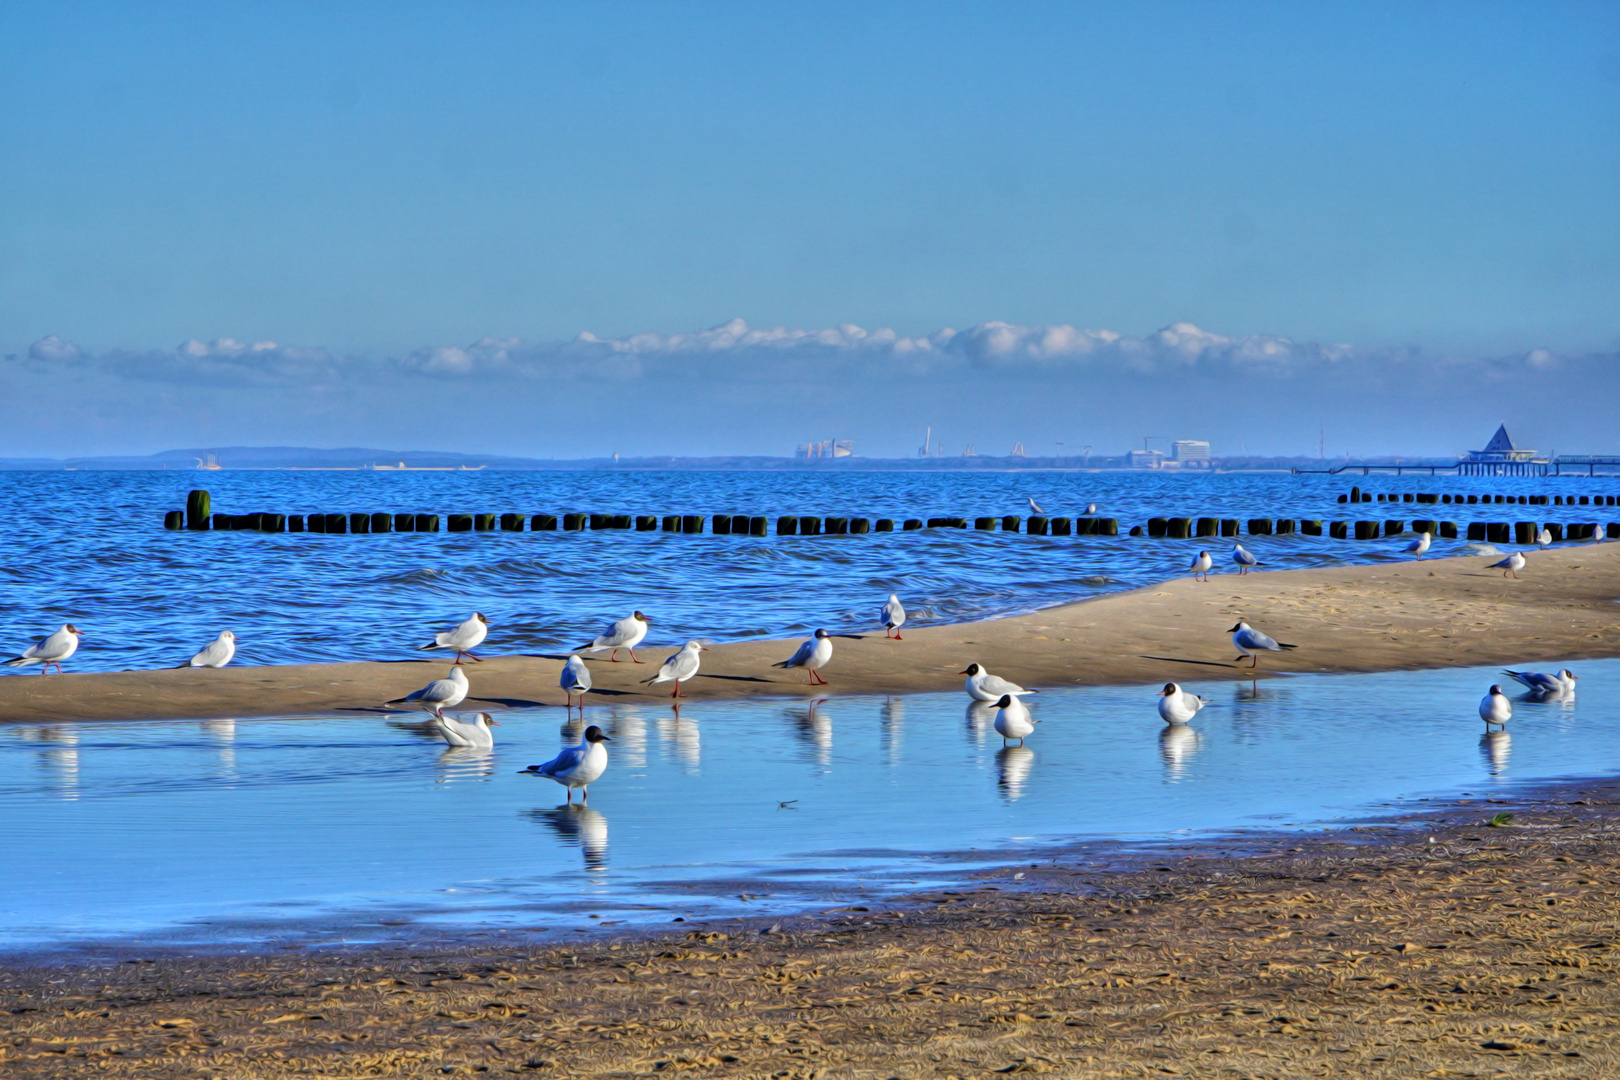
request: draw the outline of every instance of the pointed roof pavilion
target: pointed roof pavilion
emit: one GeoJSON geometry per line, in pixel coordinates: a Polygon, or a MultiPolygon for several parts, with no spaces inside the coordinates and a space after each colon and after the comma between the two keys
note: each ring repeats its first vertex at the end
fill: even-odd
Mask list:
{"type": "Polygon", "coordinates": [[[1535,450],[1517,448],[1502,423],[1483,450],[1470,451],[1465,460],[1477,462],[1524,462],[1532,460],[1535,455],[1535,450]]]}
{"type": "Polygon", "coordinates": [[[1516,448],[1504,425],[1499,426],[1496,432],[1484,449],[1483,453],[1501,453],[1514,451],[1516,448]]]}

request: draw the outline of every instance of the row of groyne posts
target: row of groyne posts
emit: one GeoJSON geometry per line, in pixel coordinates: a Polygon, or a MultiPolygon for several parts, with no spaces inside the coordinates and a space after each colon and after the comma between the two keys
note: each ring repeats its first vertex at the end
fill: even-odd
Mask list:
{"type": "MultiPolygon", "coordinates": [[[[167,511],[164,526],[170,530],[345,534],[432,532],[491,532],[613,530],[701,534],[707,525],[714,535],[768,536],[772,520],[764,515],[643,515],[583,513],[547,514],[488,513],[454,514],[363,512],[288,515],[272,513],[226,514],[212,512],[210,492],[191,491],[185,511],[167,511]]],[[[1300,535],[1365,540],[1425,531],[1436,537],[1502,543],[1534,544],[1538,530],[1545,527],[1555,541],[1620,537],[1620,522],[1601,523],[1472,522],[1465,525],[1443,520],[1369,520],[1325,522],[1311,519],[1152,517],[1143,525],[1129,527],[1128,536],[1174,539],[1239,536],[1244,526],[1250,536],[1300,535]]],[[[900,531],[948,528],[1058,536],[1120,536],[1117,518],[1006,515],[1000,517],[903,519],[900,531]]],[[[896,531],[896,521],[890,518],[779,516],[774,521],[778,536],[853,535],[896,531]]],[[[1391,497],[1386,502],[1440,502],[1440,496],[1391,497]]],[[[1354,489],[1339,502],[1373,502],[1372,497],[1354,489]]],[[[1616,505],[1614,496],[1592,496],[1596,505],[1616,505]]],[[[1574,505],[1575,496],[1557,496],[1558,505],[1574,505]]],[[[1491,501],[1490,496],[1468,496],[1468,502],[1491,501]]],[[[1445,500],[1462,503],[1464,496],[1444,496],[1445,500]]],[[[1544,496],[1519,496],[1518,501],[1548,498],[1544,496]]],[[[1580,496],[1580,505],[1589,505],[1587,496],[1580,496]]]]}

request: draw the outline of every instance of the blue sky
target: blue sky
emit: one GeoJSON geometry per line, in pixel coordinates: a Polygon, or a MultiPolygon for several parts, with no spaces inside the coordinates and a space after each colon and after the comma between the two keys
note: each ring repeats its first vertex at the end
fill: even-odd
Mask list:
{"type": "MultiPolygon", "coordinates": [[[[1620,6],[1609,4],[658,5],[10,4],[0,11],[0,146],[0,354],[21,357],[50,334],[91,358],[225,338],[379,359],[514,337],[529,343],[687,334],[742,318],[752,327],[892,329],[905,339],[992,322],[1105,330],[1142,339],[1179,320],[1232,340],[1260,335],[1435,359],[1614,354],[1620,333],[1620,6]]],[[[187,429],[121,421],[109,405],[96,438],[136,450],[187,429]]],[[[220,402],[267,403],[291,391],[267,376],[254,389],[220,390],[220,402]]],[[[650,428],[665,452],[761,451],[758,444],[703,448],[650,428]]],[[[83,378],[83,393],[119,400],[113,364],[83,378]]],[[[0,384],[26,393],[39,376],[14,363],[0,384]]],[[[46,435],[17,435],[0,452],[38,450],[46,435]]],[[[705,369],[723,395],[727,370],[705,369]]]]}

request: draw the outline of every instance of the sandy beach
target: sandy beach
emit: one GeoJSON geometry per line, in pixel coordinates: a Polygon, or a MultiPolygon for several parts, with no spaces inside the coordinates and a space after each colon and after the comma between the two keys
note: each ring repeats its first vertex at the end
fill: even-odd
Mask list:
{"type": "MultiPolygon", "coordinates": [[[[797,641],[755,641],[714,645],[704,654],[702,673],[682,688],[693,699],[947,691],[961,687],[959,672],[972,661],[1029,687],[1054,687],[1251,677],[1235,663],[1226,633],[1239,617],[1298,649],[1264,656],[1259,672],[1340,673],[1494,664],[1551,664],[1620,654],[1620,543],[1533,552],[1520,581],[1506,578],[1482,556],[1318,569],[1216,575],[1208,584],[1183,578],[1137,590],[987,622],[904,629],[904,641],[885,641],[881,627],[862,637],[838,637],[825,688],[807,686],[803,673],[778,671],[769,665],[792,654],[797,641]]],[[[0,677],[0,719],[27,722],[109,719],[245,717],[378,709],[448,671],[449,657],[432,660],[0,677]]],[[[556,678],[566,654],[499,656],[500,627],[494,626],[484,662],[468,665],[474,692],[463,709],[563,705],[556,678]]],[[[607,662],[605,652],[589,658],[596,688],[591,702],[667,701],[669,688],[641,685],[678,641],[640,647],[641,665],[607,662]]],[[[643,609],[656,614],[657,597],[649,597],[643,609]]]]}

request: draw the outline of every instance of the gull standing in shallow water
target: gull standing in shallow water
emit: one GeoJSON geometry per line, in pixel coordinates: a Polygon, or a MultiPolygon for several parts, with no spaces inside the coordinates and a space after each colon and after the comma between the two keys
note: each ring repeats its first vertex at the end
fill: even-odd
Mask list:
{"type": "Polygon", "coordinates": [[[891,637],[895,640],[901,640],[900,629],[906,621],[907,615],[905,610],[898,598],[897,594],[891,594],[884,606],[881,613],[886,629],[886,638],[891,637]]]}
{"type": "Polygon", "coordinates": [[[1492,685],[1487,694],[1479,703],[1479,715],[1485,722],[1488,730],[1492,724],[1504,727],[1512,715],[1511,701],[1503,694],[1500,685],[1492,685]]]}
{"type": "Polygon", "coordinates": [[[588,645],[579,647],[581,651],[595,652],[611,648],[610,662],[618,662],[616,654],[619,648],[626,648],[630,655],[631,661],[638,664],[643,662],[634,657],[634,648],[646,637],[651,620],[638,610],[630,616],[613,622],[604,634],[596,638],[588,645]]]}
{"type": "Polygon", "coordinates": [[[565,749],[556,757],[543,764],[530,766],[521,772],[531,775],[549,778],[565,786],[568,792],[568,803],[572,805],[572,791],[576,788],[582,789],[582,802],[588,803],[588,785],[603,776],[608,763],[607,749],[603,744],[611,740],[597,725],[591,725],[585,731],[581,742],[576,746],[565,749]]]}
{"type": "Polygon", "coordinates": [[[1038,691],[1026,689],[1008,680],[992,675],[977,663],[971,663],[967,668],[957,674],[968,675],[965,686],[967,692],[974,700],[984,702],[995,702],[1005,695],[1017,696],[1038,693],[1038,691]]]}
{"type": "Polygon", "coordinates": [[[1516,551],[1501,561],[1492,564],[1487,568],[1499,568],[1504,569],[1504,577],[1511,576],[1517,580],[1518,576],[1517,571],[1524,568],[1527,560],[1524,554],[1516,551]]]}
{"type": "Polygon", "coordinates": [[[40,674],[46,674],[51,665],[55,665],[58,673],[62,675],[61,661],[70,658],[78,647],[82,633],[71,624],[64,624],[59,630],[42,639],[15,658],[6,661],[6,666],[23,667],[37,663],[43,665],[40,674]]]}
{"type": "Polygon", "coordinates": [[[1231,555],[1231,561],[1239,567],[1240,576],[1248,573],[1251,568],[1260,565],[1258,559],[1239,544],[1234,543],[1231,555]]]}
{"type": "Polygon", "coordinates": [[[1189,568],[1193,575],[1195,581],[1199,580],[1208,581],[1208,574],[1212,567],[1213,560],[1207,551],[1200,551],[1192,561],[1189,568]]]}
{"type": "Polygon", "coordinates": [[[642,681],[643,686],[672,681],[676,682],[675,688],[671,695],[672,699],[680,696],[681,683],[697,675],[700,665],[700,653],[708,650],[698,640],[690,640],[681,649],[667,659],[655,675],[642,681]]]}
{"type": "Polygon", "coordinates": [[[571,655],[560,672],[559,685],[565,693],[567,703],[570,708],[577,702],[582,717],[583,713],[583,699],[593,686],[589,669],[578,655],[571,655]]]}
{"type": "Polygon", "coordinates": [[[425,687],[405,697],[388,701],[388,705],[405,704],[418,705],[430,712],[438,719],[442,719],[444,708],[453,708],[465,699],[471,687],[464,670],[460,665],[453,665],[447,678],[432,681],[425,687]]]}
{"type": "Polygon", "coordinates": [[[1002,737],[1005,745],[1008,740],[1017,739],[1021,747],[1025,737],[1033,733],[1034,723],[1028,708],[1018,697],[1008,694],[1001,697],[997,702],[998,710],[993,724],[994,728],[1002,737]]]}
{"type": "Polygon", "coordinates": [[[418,651],[423,651],[444,648],[454,649],[456,653],[455,663],[459,665],[464,656],[481,663],[480,659],[469,652],[478,645],[487,637],[488,627],[487,621],[481,613],[474,612],[472,616],[449,631],[436,634],[432,643],[418,647],[418,651]]]}
{"type": "Polygon", "coordinates": [[[218,636],[188,661],[176,666],[180,668],[194,667],[221,668],[230,663],[236,650],[237,640],[233,632],[226,630],[220,632],[218,636]]]}
{"type": "Polygon", "coordinates": [[[810,685],[827,685],[826,680],[819,675],[819,669],[829,663],[834,649],[830,637],[824,629],[817,629],[811,639],[802,643],[795,653],[788,660],[772,664],[773,667],[787,669],[802,668],[807,671],[810,685]]]}
{"type": "Polygon", "coordinates": [[[1232,635],[1232,643],[1240,654],[1235,660],[1240,661],[1246,656],[1252,659],[1251,669],[1258,669],[1258,651],[1278,651],[1296,649],[1295,645],[1282,643],[1253,628],[1245,621],[1240,620],[1230,631],[1232,635]]]}
{"type": "Polygon", "coordinates": [[[499,725],[488,713],[479,712],[472,722],[451,719],[447,717],[438,717],[435,721],[435,726],[450,747],[492,748],[494,744],[494,735],[488,728],[499,725]]]}
{"type": "Polygon", "coordinates": [[[1554,674],[1505,670],[1501,673],[1520,683],[1535,694],[1573,694],[1576,688],[1575,683],[1578,678],[1571,670],[1565,668],[1554,674]]]}
{"type": "Polygon", "coordinates": [[[1431,534],[1427,531],[1421,531],[1416,540],[1406,545],[1403,549],[1403,553],[1414,555],[1417,561],[1421,561],[1424,555],[1429,549],[1431,545],[1431,534]]]}
{"type": "Polygon", "coordinates": [[[1208,702],[1199,696],[1182,690],[1177,683],[1170,682],[1159,692],[1158,713],[1167,724],[1180,725],[1188,723],[1208,702]]]}

